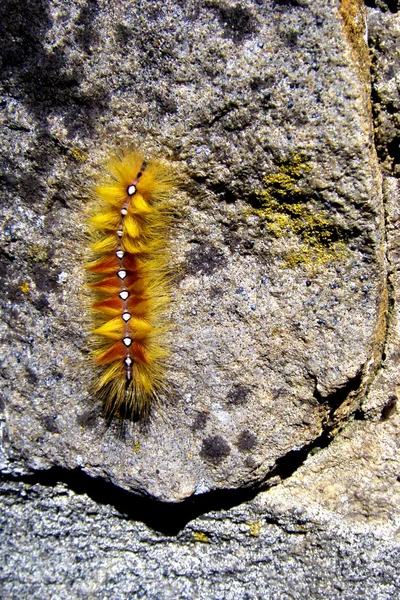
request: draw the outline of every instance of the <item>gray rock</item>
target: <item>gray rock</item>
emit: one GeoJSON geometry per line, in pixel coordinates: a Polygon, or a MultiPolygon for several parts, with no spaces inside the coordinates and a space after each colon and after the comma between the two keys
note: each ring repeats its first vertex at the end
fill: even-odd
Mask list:
{"type": "Polygon", "coordinates": [[[386,294],[381,178],[373,143],[363,15],[344,3],[339,14],[335,2],[303,2],[296,4],[214,2],[184,7],[179,2],[102,6],[83,3],[30,6],[24,12],[10,0],[5,12],[5,126],[2,143],[5,174],[3,261],[5,278],[2,290],[4,359],[2,384],[7,436],[5,451],[13,469],[79,468],[122,487],[170,502],[215,489],[255,485],[280,475],[280,460],[307,450],[339,429],[355,409],[380,360],[385,329],[386,294]],[[173,291],[168,379],[170,392],[146,423],[106,427],[99,404],[88,396],[93,369],[87,362],[88,323],[83,265],[87,242],[84,207],[94,168],[120,143],[135,143],[171,161],[184,186],[172,201],[176,217],[171,232],[171,269],[177,273],[173,291]]]}
{"type": "Polygon", "coordinates": [[[369,43],[372,53],[371,71],[373,87],[373,108],[375,139],[375,143],[381,166],[386,176],[394,173],[398,177],[400,173],[399,164],[399,140],[398,136],[399,126],[400,100],[398,81],[399,65],[399,56],[398,51],[399,41],[398,20],[390,11],[370,10],[368,22],[369,43]]]}
{"type": "MultiPolygon", "coordinates": [[[[2,596],[9,599],[76,598],[199,598],[215,599],[258,598],[344,598],[387,599],[397,597],[400,586],[398,567],[400,557],[398,539],[393,529],[371,519],[352,524],[336,512],[291,503],[290,510],[284,499],[280,509],[268,502],[268,493],[262,494],[253,502],[228,510],[214,511],[193,520],[178,534],[172,535],[174,515],[159,504],[157,513],[158,531],[130,518],[134,511],[140,519],[145,515],[132,500],[121,508],[128,512],[124,515],[113,507],[98,502],[98,498],[74,493],[62,485],[51,487],[3,482],[1,489],[4,510],[0,514],[4,560],[2,579],[2,596]]],[[[145,519],[155,525],[151,503],[145,519]]],[[[182,516],[187,510],[186,503],[177,506],[182,516]]]]}
{"type": "MultiPolygon", "coordinates": [[[[379,158],[382,162],[386,226],[389,304],[386,327],[373,337],[378,310],[370,300],[370,328],[359,332],[354,319],[363,315],[359,298],[369,296],[361,288],[372,281],[372,297],[379,304],[383,296],[378,284],[382,245],[377,231],[368,229],[373,215],[379,215],[379,191],[369,196],[359,182],[373,181],[377,162],[370,147],[364,148],[358,170],[349,164],[341,181],[334,179],[328,156],[342,168],[345,129],[351,153],[368,130],[365,50],[348,34],[362,30],[358,3],[343,2],[340,22],[334,7],[304,2],[267,4],[191,3],[186,10],[203,37],[198,46],[184,52],[198,32],[191,31],[176,44],[166,47],[165,13],[175,29],[183,24],[179,5],[149,16],[150,4],[134,19],[124,3],[112,5],[113,15],[94,3],[70,5],[27,5],[21,12],[12,1],[4,3],[1,24],[6,26],[4,107],[7,113],[1,153],[5,162],[4,237],[0,259],[1,272],[2,340],[9,343],[2,359],[0,529],[2,554],[1,596],[7,598],[317,598],[386,599],[399,597],[399,441],[400,437],[398,347],[399,196],[390,99],[394,88],[389,69],[395,54],[386,50],[399,35],[399,18],[380,0],[368,12],[373,71],[373,102],[379,158]],[[82,366],[87,346],[83,302],[81,262],[85,252],[85,228],[82,222],[82,195],[93,166],[108,152],[102,137],[127,141],[134,107],[137,111],[135,138],[157,151],[156,133],[161,136],[159,152],[183,167],[170,140],[178,128],[175,110],[197,113],[172,102],[169,94],[186,98],[191,78],[193,93],[211,84],[196,62],[210,42],[203,20],[212,13],[223,34],[211,36],[216,48],[234,38],[238,58],[246,56],[256,13],[258,30],[261,14],[289,46],[271,36],[258,49],[279,48],[282,55],[271,53],[271,62],[293,66],[295,56],[318,51],[331,65],[333,79],[348,86],[330,105],[331,120],[315,128],[316,136],[330,131],[338,145],[338,157],[329,145],[320,151],[327,167],[324,171],[307,125],[295,129],[296,141],[309,140],[312,167],[331,183],[322,196],[354,184],[347,201],[324,212],[319,188],[310,214],[337,220],[346,207],[342,223],[348,225],[359,210],[362,231],[335,260],[335,267],[353,254],[366,257],[364,240],[376,240],[368,260],[341,271],[299,316],[308,324],[312,309],[330,289],[338,297],[348,275],[359,290],[340,297],[343,315],[329,337],[325,324],[319,324],[319,342],[311,333],[304,348],[322,348],[328,339],[332,362],[316,354],[313,389],[325,385],[333,394],[316,393],[322,414],[320,426],[312,409],[290,445],[284,434],[281,451],[271,458],[272,476],[265,463],[254,470],[254,482],[269,476],[268,484],[281,483],[257,495],[255,489],[221,490],[193,497],[179,504],[166,504],[126,492],[123,487],[147,490],[157,496],[183,498],[159,476],[149,486],[150,470],[133,484],[134,469],[120,476],[133,447],[138,464],[148,467],[142,444],[150,448],[154,431],[159,437],[158,461],[179,457],[165,469],[183,468],[176,446],[182,447],[183,421],[193,422],[186,447],[199,449],[182,472],[189,482],[200,456],[213,475],[203,489],[250,481],[243,468],[218,484],[221,467],[213,464],[218,453],[222,464],[237,452],[251,458],[264,451],[250,425],[223,436],[216,425],[218,413],[206,398],[210,386],[199,366],[184,365],[183,352],[191,339],[197,355],[218,366],[210,373],[223,373],[224,357],[205,352],[200,316],[211,306],[221,322],[232,300],[218,292],[263,256],[257,247],[265,237],[271,244],[269,270],[262,271],[257,297],[253,299],[252,274],[235,291],[234,324],[243,323],[254,348],[277,348],[279,335],[283,349],[298,350],[288,331],[281,333],[290,320],[288,287],[308,276],[298,294],[322,284],[333,268],[303,260],[289,267],[286,251],[318,248],[290,229],[286,237],[272,232],[290,212],[274,210],[264,224],[269,236],[257,234],[252,191],[264,170],[297,188],[313,189],[313,170],[296,179],[274,155],[261,158],[241,149],[257,132],[251,123],[234,135],[222,120],[234,111],[223,113],[210,127],[186,128],[181,118],[182,150],[194,161],[213,139],[226,140],[223,156],[216,152],[213,169],[205,160],[188,164],[186,179],[191,193],[176,202],[181,216],[174,229],[173,258],[181,273],[173,316],[185,346],[176,350],[173,377],[188,388],[192,380],[199,384],[155,413],[150,426],[127,432],[125,440],[115,436],[117,427],[105,431],[98,406],[87,405],[86,367],[82,366]],[[171,76],[171,85],[162,88],[169,101],[159,103],[139,94],[131,49],[135,43],[148,53],[139,75],[150,75],[151,51],[171,76]],[[349,361],[347,344],[360,352],[358,359],[379,357],[381,335],[385,337],[382,357],[341,386],[332,387],[332,374],[316,370],[337,360],[337,333],[343,329],[357,335],[344,339],[342,377],[357,361],[356,350],[349,361]],[[267,327],[257,314],[260,298],[283,306],[274,341],[261,339],[267,327]],[[112,47],[111,19],[115,18],[121,61],[105,56],[104,48],[112,47]],[[222,244],[225,210],[237,228],[222,244]],[[335,433],[356,405],[358,410],[332,442],[319,431],[335,433]],[[182,64],[178,75],[173,53],[193,57],[193,65],[182,64]],[[249,176],[232,186],[232,173],[240,173],[240,164],[249,176]],[[204,141],[193,148],[185,136],[203,134],[204,141]],[[213,291],[202,295],[195,267],[202,267],[203,289],[213,291]],[[167,452],[167,433],[174,425],[176,434],[167,452]],[[358,100],[348,94],[359,85],[363,90],[358,100]],[[186,237],[188,229],[196,232],[197,245],[186,237]],[[146,42],[147,29],[162,34],[146,42]],[[230,189],[227,205],[217,194],[230,189]],[[172,84],[187,68],[188,79],[172,84]],[[166,48],[172,55],[163,62],[159,57],[166,48]],[[271,269],[283,275],[278,281],[271,278],[271,269]],[[207,233],[217,240],[210,249],[207,233]],[[91,158],[79,164],[87,149],[91,158]],[[298,25],[309,17],[307,29],[298,25]],[[178,314],[184,300],[187,312],[178,314]],[[204,407],[193,404],[201,396],[204,407]],[[161,122],[158,105],[165,111],[161,122]]],[[[225,399],[233,423],[255,422],[256,386],[247,348],[237,350],[233,334],[230,359],[237,371],[250,377],[250,385],[231,385],[225,399]]],[[[276,364],[277,375],[292,382],[294,408],[277,395],[276,432],[295,423],[300,378],[288,372],[289,359],[276,364]]],[[[263,116],[276,142],[283,125],[283,99],[263,116]]],[[[234,86],[245,91],[246,72],[238,63],[236,79],[224,82],[228,98],[234,86]]],[[[217,78],[219,61],[209,60],[207,66],[217,78]]],[[[269,102],[282,84],[279,80],[263,101],[269,102]]],[[[206,324],[215,337],[214,316],[206,324]]],[[[305,101],[295,86],[290,92],[305,101]]],[[[208,95],[210,112],[216,97],[208,95]]],[[[264,418],[262,435],[271,423],[264,418]]],[[[280,141],[273,151],[287,149],[280,141]]],[[[332,243],[325,252],[338,251],[332,243]]]]}

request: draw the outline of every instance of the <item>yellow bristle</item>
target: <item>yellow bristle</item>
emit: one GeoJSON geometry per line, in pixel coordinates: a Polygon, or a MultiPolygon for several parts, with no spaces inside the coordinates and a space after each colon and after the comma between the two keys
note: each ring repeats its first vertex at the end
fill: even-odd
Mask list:
{"type": "Polygon", "coordinates": [[[131,184],[133,179],[137,174],[139,172],[143,162],[143,157],[138,153],[134,151],[128,151],[120,158],[116,157],[110,160],[109,165],[109,170],[116,180],[126,188],[127,186],[131,184]]]}
{"type": "Polygon", "coordinates": [[[136,370],[136,385],[142,389],[144,394],[148,394],[152,389],[153,385],[148,369],[145,369],[138,366],[136,370]]]}
{"type": "Polygon", "coordinates": [[[97,383],[96,388],[95,386],[95,391],[99,391],[117,377],[120,377],[123,372],[123,366],[119,362],[115,362],[108,366],[103,372],[97,383]]]}
{"type": "Polygon", "coordinates": [[[153,212],[152,207],[148,204],[140,193],[137,193],[131,206],[129,210],[130,213],[138,215],[147,215],[153,212]]]}
{"type": "Polygon", "coordinates": [[[120,185],[106,185],[102,186],[96,186],[95,190],[97,197],[109,204],[116,207],[120,207],[126,197],[126,189],[120,185]]]}
{"type": "Polygon", "coordinates": [[[99,254],[113,251],[117,246],[117,240],[115,235],[108,235],[103,238],[98,240],[91,245],[91,248],[94,252],[99,254]]]}
{"type": "Polygon", "coordinates": [[[124,332],[124,323],[120,317],[115,317],[94,330],[93,333],[97,335],[101,335],[115,340],[122,339],[124,332]]]}
{"type": "Polygon", "coordinates": [[[150,324],[142,319],[136,318],[133,317],[129,322],[129,326],[134,336],[134,340],[142,340],[153,330],[150,324]]]}
{"type": "Polygon", "coordinates": [[[145,278],[141,278],[136,281],[130,288],[130,292],[137,295],[143,295],[143,294],[148,288],[148,282],[145,278]]]}
{"type": "Polygon", "coordinates": [[[139,191],[146,199],[150,196],[159,196],[170,190],[172,185],[171,175],[164,167],[157,162],[149,164],[140,181],[140,186],[139,191]]]}
{"type": "Polygon", "coordinates": [[[128,214],[125,218],[124,221],[124,228],[126,232],[130,237],[135,239],[140,237],[143,231],[143,229],[139,221],[128,214]]]}
{"type": "Polygon", "coordinates": [[[143,317],[147,313],[149,301],[148,303],[148,300],[143,300],[145,301],[140,302],[130,309],[131,313],[138,317],[143,317]]]}
{"type": "MultiPolygon", "coordinates": [[[[107,349],[109,348],[105,345],[100,348],[95,350],[92,350],[91,355],[91,357],[94,361],[95,363],[101,357],[107,349]]],[[[112,341],[109,345],[109,347],[113,345],[113,343],[112,341]]]]}
{"type": "Polygon", "coordinates": [[[94,302],[100,306],[93,306],[95,343],[91,358],[99,363],[100,375],[94,387],[95,391],[103,401],[107,416],[143,418],[149,414],[152,404],[165,389],[164,359],[169,355],[164,343],[166,326],[164,313],[169,301],[169,286],[167,276],[166,228],[169,221],[167,211],[168,197],[173,181],[170,169],[158,161],[145,162],[143,155],[135,150],[127,150],[110,160],[108,166],[109,176],[95,188],[96,203],[91,221],[93,236],[92,250],[94,254],[87,268],[91,270],[92,284],[104,283],[93,288],[94,302]],[[129,303],[124,301],[118,290],[128,290],[129,303]],[[97,264],[102,265],[101,272],[94,272],[97,264]],[[133,341],[127,346],[123,341],[127,337],[133,341]],[[107,357],[113,362],[103,365],[107,357]],[[126,357],[131,357],[131,362],[125,363],[126,357]]]}
{"type": "Polygon", "coordinates": [[[100,229],[115,230],[120,220],[120,214],[115,212],[107,212],[102,214],[96,215],[91,218],[91,223],[100,229]]]}
{"type": "Polygon", "coordinates": [[[124,250],[133,254],[143,254],[147,252],[148,248],[148,244],[144,241],[140,239],[134,240],[127,235],[122,238],[122,246],[124,250]]]}

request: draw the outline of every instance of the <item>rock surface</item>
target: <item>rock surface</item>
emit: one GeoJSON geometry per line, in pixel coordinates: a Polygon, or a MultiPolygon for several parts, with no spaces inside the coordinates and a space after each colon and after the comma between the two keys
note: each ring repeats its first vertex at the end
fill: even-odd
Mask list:
{"type": "MultiPolygon", "coordinates": [[[[369,379],[364,371],[352,388],[334,396],[332,410],[323,427],[334,432],[347,416],[345,393],[350,392],[351,411],[357,403],[359,409],[329,445],[327,436],[296,447],[297,451],[284,454],[268,483],[280,483],[257,495],[255,490],[228,490],[195,496],[179,504],[166,504],[139,497],[123,490],[114,470],[109,476],[117,485],[86,475],[83,468],[67,470],[65,464],[75,465],[67,442],[62,460],[57,435],[70,442],[66,432],[75,417],[86,413],[80,432],[93,445],[90,432],[99,428],[99,415],[84,411],[80,356],[86,351],[79,302],[71,302],[71,290],[80,295],[79,251],[84,252],[79,193],[71,184],[71,169],[85,181],[88,167],[68,163],[83,157],[72,144],[61,151],[56,138],[34,136],[28,145],[20,140],[26,135],[21,124],[8,132],[13,142],[9,171],[2,183],[15,186],[18,202],[9,213],[8,241],[13,252],[1,254],[5,282],[2,309],[11,346],[3,370],[6,403],[2,423],[4,446],[0,492],[0,521],[2,557],[1,595],[7,598],[127,598],[131,597],[160,598],[355,598],[387,600],[399,596],[400,459],[399,454],[400,415],[397,406],[399,387],[399,246],[398,121],[392,107],[398,104],[394,51],[400,32],[400,21],[393,3],[379,2],[368,10],[372,71],[372,101],[377,149],[382,168],[386,228],[389,305],[383,352],[369,379]],[[51,397],[55,411],[43,422],[43,433],[37,430],[39,402],[31,408],[34,387],[44,404],[51,397]],[[49,209],[41,214],[39,201],[28,209],[22,203],[34,189],[36,202],[41,189],[49,209]],[[53,440],[55,461],[50,460],[42,451],[53,440]],[[65,176],[59,169],[55,180],[49,175],[65,160],[65,176]],[[65,253],[64,234],[69,238],[69,253],[65,253]],[[39,340],[43,346],[40,354],[35,354],[39,340]],[[46,160],[52,166],[45,178],[46,160]],[[50,255],[42,252],[45,239],[50,255]],[[19,422],[22,428],[17,434],[13,428],[19,422]],[[31,303],[39,312],[33,318],[31,303]],[[47,469],[56,462],[62,468],[47,469]],[[75,404],[83,398],[79,411],[75,404]],[[68,393],[76,400],[72,406],[68,393]],[[36,430],[35,448],[31,445],[36,430]],[[42,470],[31,472],[32,465],[42,470]]],[[[40,121],[48,104],[62,106],[61,91],[29,103],[25,87],[19,96],[40,121]]],[[[86,30],[81,21],[100,12],[98,3],[88,3],[82,15],[74,5],[76,27],[89,49],[94,29],[86,30]]],[[[308,3],[275,3],[276,14],[310,9],[308,3]]],[[[27,52],[35,50],[35,25],[48,23],[42,14],[40,22],[31,15],[27,52]]],[[[201,196],[201,210],[208,214],[211,190],[201,196]]],[[[349,16],[361,8],[358,2],[343,3],[349,16]]],[[[212,410],[208,418],[199,415],[196,431],[212,420],[212,410]]],[[[23,119],[15,100],[6,105],[23,119]]],[[[207,171],[207,179],[197,183],[207,189],[212,176],[207,171]]],[[[346,21],[351,32],[363,21],[346,21]]],[[[247,248],[241,249],[240,260],[250,260],[247,248]]],[[[98,126],[116,126],[111,116],[98,126]]],[[[101,107],[93,102],[90,109],[100,117],[101,107]]],[[[243,446],[251,443],[251,431],[242,438],[243,446]]],[[[325,268],[322,262],[314,277],[323,277],[325,268]]],[[[362,55],[355,43],[350,54],[356,65],[355,51],[362,55]]],[[[52,16],[66,9],[52,4],[52,16]]],[[[272,239],[275,249],[282,240],[277,236],[272,239]]],[[[239,200],[231,199],[230,207],[237,208],[239,200]]],[[[232,397],[241,400],[240,387],[232,397]]],[[[219,174],[229,180],[229,170],[219,174]]],[[[359,80],[365,88],[365,74],[359,80]]],[[[297,268],[307,268],[305,260],[297,268]]]]}
{"type": "MultiPolygon", "coordinates": [[[[237,598],[304,598],[329,599],[342,598],[387,599],[397,597],[400,586],[399,564],[400,549],[394,530],[373,521],[351,524],[341,515],[321,509],[312,504],[306,509],[289,502],[278,508],[268,501],[268,494],[264,493],[252,502],[226,511],[214,511],[192,521],[177,535],[173,535],[173,516],[159,507],[158,514],[159,532],[129,517],[134,512],[143,519],[143,512],[133,502],[118,507],[129,514],[124,516],[113,507],[76,493],[61,485],[49,488],[38,485],[28,486],[19,482],[1,486],[4,508],[14,515],[12,524],[5,514],[0,515],[4,560],[2,596],[6,598],[115,598],[183,599],[202,598],[233,600],[237,598]]],[[[154,525],[154,515],[148,509],[145,519],[154,525]]],[[[316,489],[311,487],[309,499],[316,489]]]]}
{"type": "Polygon", "coordinates": [[[5,178],[3,261],[4,269],[2,338],[5,344],[2,384],[7,436],[5,447],[12,469],[78,468],[127,489],[172,502],[212,490],[255,485],[281,476],[282,462],[327,440],[355,411],[381,360],[386,325],[387,295],[384,256],[382,189],[371,124],[368,52],[364,37],[364,12],[358,3],[314,2],[295,3],[207,2],[192,9],[177,3],[145,3],[139,8],[123,2],[111,6],[81,3],[33,5],[23,14],[11,0],[3,19],[7,28],[5,45],[6,125],[2,148],[7,167],[5,178]],[[148,422],[128,425],[122,435],[118,423],[108,428],[88,390],[93,371],[87,363],[87,317],[83,267],[86,245],[83,204],[94,168],[117,143],[137,143],[170,160],[183,183],[173,202],[176,218],[171,231],[171,268],[175,274],[168,379],[170,392],[148,422]]]}

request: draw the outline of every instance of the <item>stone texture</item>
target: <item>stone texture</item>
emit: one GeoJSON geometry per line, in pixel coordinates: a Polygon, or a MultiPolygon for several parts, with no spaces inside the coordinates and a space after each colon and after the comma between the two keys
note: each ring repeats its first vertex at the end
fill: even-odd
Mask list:
{"type": "Polygon", "coordinates": [[[399,126],[400,100],[398,80],[399,76],[399,36],[397,19],[392,16],[398,11],[393,2],[390,11],[388,7],[385,11],[377,10],[370,11],[368,22],[369,42],[372,52],[371,72],[373,84],[372,93],[374,117],[375,143],[380,160],[381,167],[386,175],[394,174],[398,177],[400,172],[399,139],[399,126]]]}
{"type": "MultiPolygon", "coordinates": [[[[153,506],[144,512],[132,501],[116,508],[100,503],[91,490],[91,498],[73,492],[62,485],[48,487],[13,482],[3,483],[1,489],[3,511],[0,515],[3,559],[2,596],[8,598],[111,598],[203,598],[232,600],[238,598],[301,598],[387,599],[397,597],[400,586],[398,567],[400,556],[398,537],[392,527],[370,518],[354,523],[338,512],[299,502],[299,494],[291,502],[289,494],[282,496],[282,503],[264,493],[251,502],[229,510],[212,511],[191,521],[177,534],[172,535],[176,519],[161,504],[158,508],[158,531],[130,517],[133,513],[154,525],[153,506]],[[6,514],[14,515],[11,521],[6,514]]],[[[182,516],[195,516],[190,510],[186,513],[185,505],[177,505],[182,516]]],[[[308,499],[317,491],[311,482],[308,499]]]]}
{"type": "Polygon", "coordinates": [[[297,3],[211,2],[183,7],[180,3],[108,4],[79,2],[30,5],[25,12],[10,0],[4,4],[5,59],[3,159],[6,163],[2,262],[4,266],[2,339],[4,343],[2,390],[6,419],[5,452],[9,471],[75,467],[129,489],[171,502],[214,489],[254,485],[281,476],[282,462],[323,442],[343,425],[357,407],[381,360],[387,302],[384,250],[381,178],[373,141],[363,5],[357,2],[305,2],[297,3]],[[98,404],[87,393],[93,371],[87,363],[87,320],[83,268],[86,240],[83,207],[93,170],[117,143],[136,143],[170,160],[183,183],[174,200],[175,223],[171,231],[171,267],[175,274],[169,376],[170,393],[148,423],[106,427],[98,404]]]}
{"type": "MultiPolygon", "coordinates": [[[[397,74],[389,69],[397,57],[386,49],[398,39],[400,22],[393,3],[380,1],[368,10],[373,81],[372,102],[378,151],[382,164],[386,224],[389,306],[383,354],[360,397],[361,402],[354,416],[329,445],[326,437],[283,456],[272,483],[283,482],[256,496],[255,490],[222,491],[192,497],[180,504],[165,504],[136,496],[101,477],[94,479],[79,469],[57,468],[21,475],[36,460],[40,469],[53,462],[34,453],[31,442],[39,408],[28,410],[36,388],[44,405],[52,397],[55,410],[41,421],[48,440],[35,439],[40,449],[52,439],[56,452],[60,447],[53,436],[76,426],[73,419],[78,415],[81,432],[92,445],[89,428],[98,427],[97,411],[72,410],[73,417],[68,422],[69,396],[83,400],[80,355],[86,352],[79,303],[71,303],[70,290],[80,291],[78,257],[84,232],[78,217],[81,201],[70,171],[76,169],[76,178],[87,178],[87,167],[72,167],[72,156],[83,157],[72,145],[56,152],[58,145],[46,132],[43,138],[25,135],[22,109],[13,98],[7,104],[18,124],[8,133],[14,145],[8,156],[10,168],[2,182],[14,186],[11,198],[18,200],[6,224],[9,253],[2,251],[3,315],[11,345],[4,370],[6,401],[13,378],[21,378],[14,383],[12,408],[19,407],[20,415],[13,418],[10,406],[1,405],[4,448],[0,489],[1,573],[2,596],[8,598],[126,598],[133,597],[160,598],[355,598],[387,600],[399,596],[399,482],[400,464],[398,448],[400,420],[397,404],[399,388],[398,353],[399,191],[395,157],[399,146],[389,144],[399,132],[391,106],[397,74]],[[26,428],[25,445],[16,445],[10,419],[26,428]],[[59,168],[56,179],[42,177],[47,167],[65,161],[65,177],[59,168]],[[29,209],[21,202],[34,190],[36,203],[29,209]],[[64,231],[70,243],[65,254],[65,244],[57,232],[64,231]],[[49,207],[41,214],[40,189],[49,207]],[[72,362],[59,352],[60,339],[72,362]],[[50,184],[57,187],[52,207],[50,184]],[[380,128],[378,119],[395,125],[380,128]],[[32,303],[42,316],[30,312],[32,303]],[[59,370],[46,369],[50,363],[59,370]],[[43,346],[39,356],[38,339],[43,346]]],[[[100,5],[88,2],[84,10],[53,4],[51,14],[71,10],[84,47],[89,48],[94,32],[83,25],[88,16],[96,17],[100,5]]],[[[66,86],[58,93],[45,91],[30,103],[24,86],[17,100],[26,103],[38,118],[47,104],[62,106],[61,98],[72,98],[66,86]]],[[[43,11],[39,20],[30,13],[25,44],[29,57],[40,41],[34,28],[49,23],[44,3],[38,5],[43,11]]],[[[209,430],[203,437],[202,453],[225,455],[226,440],[216,439],[217,430],[209,430]]],[[[226,397],[235,408],[247,402],[248,387],[234,384],[226,397]]],[[[252,452],[255,434],[247,428],[238,435],[237,443],[242,452],[252,452]]],[[[193,432],[203,431],[213,414],[198,411],[193,421],[193,432]]],[[[222,259],[208,250],[193,253],[212,269],[222,259]]],[[[275,4],[275,10],[292,13],[310,5],[275,4]]],[[[94,99],[89,112],[102,111],[92,88],[94,99]]],[[[359,3],[344,4],[349,18],[359,3]]],[[[60,56],[60,45],[54,44],[55,57],[60,56]]],[[[191,4],[192,15],[197,17],[196,4],[191,4]]],[[[71,459],[66,443],[65,462],[71,459]]],[[[76,121],[82,116],[75,105],[76,121]]],[[[55,462],[65,465],[58,454],[55,462]]],[[[245,19],[241,27],[250,27],[245,19]]]]}

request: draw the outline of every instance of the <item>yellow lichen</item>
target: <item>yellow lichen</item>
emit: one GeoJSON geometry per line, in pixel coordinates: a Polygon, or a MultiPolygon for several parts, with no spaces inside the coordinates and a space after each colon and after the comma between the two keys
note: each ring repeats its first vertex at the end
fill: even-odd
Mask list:
{"type": "Polygon", "coordinates": [[[260,535],[261,531],[261,520],[259,520],[249,523],[249,527],[250,533],[251,535],[257,537],[260,535]]]}
{"type": "Polygon", "coordinates": [[[86,161],[88,156],[87,152],[84,151],[77,147],[75,147],[71,149],[71,153],[75,160],[79,162],[84,162],[86,161]]]}
{"type": "Polygon", "coordinates": [[[29,252],[30,256],[34,262],[43,262],[47,260],[48,259],[48,255],[47,246],[43,244],[36,243],[32,243],[29,249],[29,252]]]}
{"type": "Polygon", "coordinates": [[[24,281],[19,287],[19,288],[22,292],[22,293],[26,294],[30,292],[30,284],[28,281],[24,281]]]}
{"type": "Polygon", "coordinates": [[[203,543],[208,543],[210,542],[210,538],[206,533],[198,531],[194,531],[193,534],[196,541],[203,543]]]}
{"type": "Polygon", "coordinates": [[[312,249],[305,247],[300,248],[298,251],[288,251],[285,256],[284,263],[283,262],[285,268],[293,268],[301,264],[311,267],[311,266],[315,266],[327,264],[327,263],[339,260],[343,260],[345,256],[345,244],[342,242],[337,242],[331,250],[330,250],[323,246],[319,247],[314,246],[312,249]]]}
{"type": "Polygon", "coordinates": [[[279,172],[269,174],[264,177],[264,187],[257,195],[260,207],[252,209],[252,213],[256,213],[266,232],[276,238],[287,237],[292,239],[297,249],[288,249],[283,258],[283,265],[289,269],[301,264],[309,267],[344,258],[345,247],[343,231],[339,227],[325,211],[316,212],[311,203],[312,188],[308,185],[306,176],[311,172],[311,166],[301,154],[293,154],[280,165],[279,172]]]}

